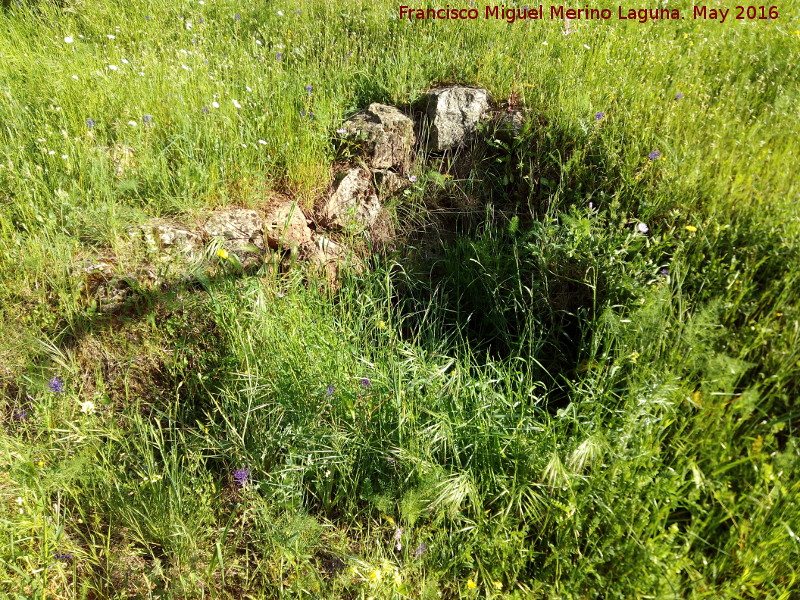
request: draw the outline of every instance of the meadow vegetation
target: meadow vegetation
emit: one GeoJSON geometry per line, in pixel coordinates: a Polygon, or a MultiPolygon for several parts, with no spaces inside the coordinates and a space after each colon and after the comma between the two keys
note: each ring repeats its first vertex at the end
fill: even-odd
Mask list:
{"type": "MultiPolygon", "coordinates": [[[[800,448],[797,435],[800,380],[800,228],[797,179],[799,20],[786,1],[777,20],[748,22],[573,22],[568,36],[562,22],[399,22],[396,1],[239,2],[68,1],[5,3],[0,11],[0,502],[0,597],[17,599],[172,598],[794,598],[800,588],[800,448]],[[259,207],[274,193],[291,195],[310,207],[326,188],[341,152],[334,132],[349,115],[375,101],[410,108],[431,85],[449,81],[486,87],[499,108],[525,106],[528,118],[520,138],[505,142],[490,136],[454,157],[418,161],[415,184],[389,204],[396,238],[332,294],[296,269],[280,276],[267,269],[241,274],[220,263],[215,277],[150,292],[118,315],[99,314],[76,285],[81,266],[105,258],[124,271],[147,260],[131,246],[126,228],[154,217],[193,221],[217,206],[259,207]]],[[[343,242],[370,248],[362,236],[345,233],[343,242]]]]}

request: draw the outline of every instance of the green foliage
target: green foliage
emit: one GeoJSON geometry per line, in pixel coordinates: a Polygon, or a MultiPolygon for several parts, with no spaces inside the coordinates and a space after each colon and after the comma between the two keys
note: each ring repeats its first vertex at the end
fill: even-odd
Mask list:
{"type": "Polygon", "coordinates": [[[588,598],[792,598],[800,584],[800,450],[796,436],[800,367],[800,233],[792,159],[797,145],[796,16],[746,27],[685,21],[655,25],[574,23],[568,37],[556,20],[536,24],[400,22],[390,2],[289,4],[5,3],[0,15],[0,178],[0,313],[6,333],[0,345],[0,596],[12,598],[588,598]],[[471,152],[418,166],[418,182],[396,201],[401,231],[440,219],[441,238],[411,241],[421,250],[374,261],[369,270],[345,280],[334,301],[298,268],[287,278],[248,271],[232,257],[198,286],[172,284],[115,317],[102,317],[84,303],[73,274],[88,262],[114,257],[123,272],[149,261],[128,243],[127,227],[155,216],[190,220],[220,204],[258,206],[266,192],[291,193],[308,204],[328,182],[337,129],[346,115],[374,101],[410,106],[429,85],[451,80],[487,86],[496,100],[526,105],[526,126],[514,141],[490,137],[471,152]]]}

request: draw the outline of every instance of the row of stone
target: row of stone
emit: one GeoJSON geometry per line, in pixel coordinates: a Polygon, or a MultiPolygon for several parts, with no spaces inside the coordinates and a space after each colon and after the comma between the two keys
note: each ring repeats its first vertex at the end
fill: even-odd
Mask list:
{"type": "MultiPolygon", "coordinates": [[[[197,257],[209,240],[216,240],[216,245],[247,259],[258,261],[269,251],[279,258],[289,251],[302,260],[311,262],[329,282],[335,283],[339,269],[345,261],[352,265],[359,263],[346,249],[330,240],[323,232],[352,228],[368,228],[374,224],[382,209],[380,200],[397,193],[410,184],[416,147],[435,153],[455,149],[467,142],[489,110],[489,95],[484,89],[462,86],[450,86],[429,91],[424,98],[420,118],[415,121],[395,107],[374,103],[347,121],[337,132],[356,154],[359,165],[346,170],[315,208],[313,220],[309,219],[297,203],[288,198],[273,201],[261,212],[252,209],[230,208],[214,212],[197,231],[172,223],[156,221],[130,228],[128,232],[134,240],[141,242],[153,253],[164,256],[173,252],[197,257]]],[[[87,273],[106,275],[113,270],[107,263],[88,267],[87,273]]]]}
{"type": "Polygon", "coordinates": [[[375,103],[350,119],[337,132],[350,144],[356,148],[363,164],[347,171],[318,209],[320,223],[327,228],[343,227],[354,222],[364,226],[371,226],[381,211],[379,198],[393,195],[404,189],[409,183],[408,174],[413,166],[417,136],[421,137],[420,146],[430,152],[437,153],[454,149],[465,144],[489,109],[489,95],[485,89],[462,86],[449,86],[431,90],[423,97],[421,118],[416,122],[396,107],[375,103]]]}
{"type": "Polygon", "coordinates": [[[346,170],[316,207],[316,220],[308,219],[300,207],[290,199],[271,202],[262,216],[256,210],[228,209],[213,214],[203,226],[203,232],[193,232],[185,228],[163,223],[153,223],[129,230],[135,236],[141,235],[152,250],[174,247],[190,250],[202,244],[204,237],[219,238],[228,250],[237,252],[250,248],[262,251],[269,248],[274,250],[311,247],[319,236],[309,225],[314,224],[328,230],[336,230],[352,225],[367,227],[373,224],[381,210],[380,197],[391,196],[409,185],[409,173],[413,165],[418,132],[425,137],[424,146],[430,151],[449,150],[465,143],[489,109],[489,98],[486,90],[462,86],[452,86],[431,90],[426,96],[424,119],[417,123],[395,107],[374,103],[366,110],[349,119],[338,132],[357,150],[362,165],[346,170]]]}

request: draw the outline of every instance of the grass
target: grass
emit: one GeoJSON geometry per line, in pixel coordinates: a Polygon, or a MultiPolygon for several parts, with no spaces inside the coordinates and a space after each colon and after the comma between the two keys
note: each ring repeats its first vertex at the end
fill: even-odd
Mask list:
{"type": "Polygon", "coordinates": [[[798,20],[785,6],[776,22],[573,22],[570,36],[556,20],[531,24],[400,22],[390,1],[243,6],[230,1],[170,4],[139,1],[128,3],[10,3],[0,11],[0,310],[4,331],[0,372],[0,596],[11,598],[616,598],[793,598],[800,586],[800,476],[796,401],[800,382],[798,189],[792,166],[797,150],[798,20]],[[411,107],[430,85],[452,81],[485,86],[500,107],[515,101],[528,108],[527,126],[512,144],[489,138],[453,162],[419,161],[416,185],[390,205],[403,249],[372,258],[365,273],[348,275],[335,299],[302,276],[224,271],[195,286],[176,282],[165,266],[163,291],[145,290],[141,301],[118,316],[102,316],[87,305],[75,272],[104,258],[125,274],[153,261],[125,230],[156,216],[193,224],[219,205],[261,206],[270,194],[289,194],[310,208],[329,183],[337,155],[334,132],[350,114],[374,101],[411,107]]]}

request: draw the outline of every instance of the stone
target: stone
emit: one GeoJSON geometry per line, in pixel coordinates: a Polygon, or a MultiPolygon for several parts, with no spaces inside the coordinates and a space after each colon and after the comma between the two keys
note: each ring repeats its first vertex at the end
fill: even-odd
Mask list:
{"type": "Polygon", "coordinates": [[[340,286],[339,280],[342,269],[349,268],[360,273],[363,269],[362,262],[354,256],[347,254],[345,248],[324,236],[317,235],[314,246],[308,253],[308,261],[315,275],[325,281],[331,290],[336,291],[340,286]]]}
{"type": "Polygon", "coordinates": [[[91,307],[99,313],[107,314],[117,312],[138,298],[131,285],[132,277],[121,276],[116,273],[113,265],[107,262],[102,261],[82,268],[84,280],[81,286],[91,307]]]}
{"type": "Polygon", "coordinates": [[[312,234],[305,216],[297,203],[291,200],[284,200],[272,205],[267,211],[263,226],[264,241],[269,248],[286,250],[312,244],[312,234]]]}
{"type": "Polygon", "coordinates": [[[342,228],[354,224],[363,227],[368,227],[374,223],[381,209],[380,203],[373,185],[370,172],[361,168],[355,168],[349,170],[341,180],[335,184],[333,191],[323,205],[321,212],[321,221],[325,226],[342,228]]]}
{"type": "Polygon", "coordinates": [[[412,163],[412,150],[416,140],[413,121],[395,107],[373,102],[366,110],[352,117],[344,125],[348,138],[361,145],[367,156],[367,165],[374,169],[393,169],[401,173],[407,173],[412,163]]]}
{"type": "Polygon", "coordinates": [[[381,197],[385,198],[394,195],[408,187],[411,184],[407,177],[403,177],[392,171],[384,170],[375,170],[373,174],[375,185],[381,197]]]}
{"type": "Polygon", "coordinates": [[[210,216],[204,225],[204,230],[208,235],[221,239],[224,247],[229,250],[236,252],[259,250],[263,250],[263,222],[257,211],[248,209],[235,208],[216,212],[210,216]]]}
{"type": "Polygon", "coordinates": [[[340,245],[324,236],[316,236],[315,241],[315,245],[320,252],[325,255],[336,257],[340,255],[342,250],[340,245]]]}
{"type": "Polygon", "coordinates": [[[133,238],[141,237],[150,251],[156,253],[165,250],[176,250],[185,254],[190,254],[203,244],[199,235],[179,225],[154,222],[143,225],[129,228],[127,232],[133,238]]]}
{"type": "Polygon", "coordinates": [[[451,86],[431,90],[427,93],[425,101],[425,112],[427,120],[427,147],[429,151],[440,152],[454,148],[466,142],[469,137],[475,130],[478,123],[489,109],[489,95],[485,89],[462,86],[451,86]]]}

